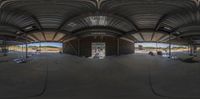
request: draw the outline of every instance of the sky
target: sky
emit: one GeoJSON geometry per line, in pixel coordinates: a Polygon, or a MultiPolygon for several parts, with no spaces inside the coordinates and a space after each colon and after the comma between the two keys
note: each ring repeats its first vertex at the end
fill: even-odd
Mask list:
{"type": "MultiPolygon", "coordinates": [[[[158,44],[154,43],[136,43],[135,46],[138,47],[139,45],[143,45],[145,47],[157,47],[155,46],[165,48],[169,46],[169,44],[161,43],[156,43],[158,44]]],[[[42,43],[41,44],[41,46],[49,46],[60,47],[61,48],[62,47],[62,43],[52,42],[44,42],[42,43]]],[[[40,46],[40,44],[40,43],[31,43],[33,44],[28,44],[28,46],[40,46]]],[[[180,45],[171,45],[174,47],[178,47],[180,45]]]]}
{"type": "Polygon", "coordinates": [[[138,47],[138,45],[143,45],[145,47],[157,47],[155,46],[160,47],[168,47],[169,45],[170,44],[159,43],[158,42],[156,46],[156,43],[136,43],[136,47],[138,47]]]}
{"type": "MultiPolygon", "coordinates": [[[[52,42],[45,42],[41,43],[41,46],[49,46],[58,47],[62,47],[62,43],[52,42]]],[[[40,43],[31,43],[33,44],[28,44],[28,46],[40,46],[40,43]]]]}
{"type": "MultiPolygon", "coordinates": [[[[161,43],[156,43],[158,44],[154,43],[136,43],[136,47],[138,47],[138,45],[143,45],[145,47],[157,47],[155,46],[165,48],[169,46],[169,44],[161,43]]],[[[180,47],[182,45],[172,45],[172,47],[180,47]]]]}

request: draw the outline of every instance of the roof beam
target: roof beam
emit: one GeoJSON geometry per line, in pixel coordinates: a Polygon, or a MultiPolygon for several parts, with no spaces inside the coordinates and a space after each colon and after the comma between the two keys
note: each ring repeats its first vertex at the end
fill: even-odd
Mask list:
{"type": "Polygon", "coordinates": [[[159,41],[165,37],[169,35],[167,34],[166,34],[162,36],[157,40],[159,41]]]}
{"type": "Polygon", "coordinates": [[[51,28],[43,28],[43,30],[35,30],[27,32],[29,34],[39,32],[59,32],[67,34],[69,34],[69,31],[62,30],[58,30],[51,28]]]}
{"type": "MultiPolygon", "coordinates": [[[[41,24],[37,18],[35,16],[31,15],[31,17],[35,20],[39,27],[41,31],[43,30],[43,28],[41,24]]],[[[45,34],[43,33],[45,32],[41,32],[45,40],[47,40],[45,34]]]]}
{"type": "MultiPolygon", "coordinates": [[[[65,21],[63,21],[63,23],[59,26],[57,30],[59,30],[63,28],[63,27],[69,23],[82,18],[89,16],[95,16],[95,12],[94,14],[89,13],[87,14],[81,14],[72,16],[65,19],[65,21]]],[[[134,31],[134,30],[137,31],[138,29],[138,27],[133,23],[135,22],[133,22],[129,19],[124,16],[116,14],[112,14],[102,13],[102,17],[103,16],[113,17],[123,21],[123,22],[127,22],[125,23],[129,24],[133,26],[133,30],[132,31],[134,31]]]]}
{"type": "Polygon", "coordinates": [[[0,30],[0,35],[1,35],[14,36],[18,36],[14,33],[9,32],[11,31],[4,30],[0,30]]]}
{"type": "Polygon", "coordinates": [[[192,23],[188,24],[184,24],[174,28],[172,31],[173,32],[175,32],[182,28],[192,26],[200,26],[200,23],[192,23]]]}
{"type": "Polygon", "coordinates": [[[137,25],[130,19],[126,17],[115,13],[114,15],[116,15],[116,17],[121,18],[123,18],[121,19],[128,23],[132,25],[134,30],[137,31],[139,31],[139,29],[137,25]]]}
{"type": "Polygon", "coordinates": [[[94,27],[87,27],[76,30],[71,32],[73,36],[74,35],[81,33],[79,32],[90,30],[97,30],[98,31],[100,29],[99,33],[101,31],[102,33],[105,29],[105,31],[108,30],[114,31],[116,34],[121,35],[127,33],[125,32],[120,30],[112,27],[96,26],[92,26],[94,27]]]}
{"type": "Polygon", "coordinates": [[[0,23],[0,26],[4,26],[12,28],[24,33],[24,30],[17,26],[11,24],[7,24],[6,22],[6,24],[2,23],[0,23]]]}
{"type": "Polygon", "coordinates": [[[160,18],[157,23],[155,27],[152,35],[151,40],[152,41],[154,37],[156,32],[154,31],[158,31],[163,20],[167,18],[166,17],[169,15],[167,14],[166,14],[161,17],[160,18]]]}

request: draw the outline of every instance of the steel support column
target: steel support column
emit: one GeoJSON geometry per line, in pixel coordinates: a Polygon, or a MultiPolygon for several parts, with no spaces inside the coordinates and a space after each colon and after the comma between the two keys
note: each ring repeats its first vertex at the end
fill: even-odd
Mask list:
{"type": "Polygon", "coordinates": [[[7,48],[7,44],[5,39],[3,42],[2,52],[3,50],[3,56],[7,56],[7,50],[8,52],[7,48]]]}
{"type": "Polygon", "coordinates": [[[190,44],[188,44],[188,54],[190,54],[190,44]]]}
{"type": "Polygon", "coordinates": [[[197,50],[197,46],[195,45],[193,45],[193,52],[196,56],[197,50]]]}
{"type": "Polygon", "coordinates": [[[190,55],[193,55],[194,51],[193,50],[193,45],[191,43],[189,47],[190,47],[190,55]]]}
{"type": "Polygon", "coordinates": [[[80,56],[80,39],[78,39],[77,42],[78,43],[77,46],[78,44],[77,55],[80,56]]]}
{"type": "Polygon", "coordinates": [[[133,44],[134,49],[133,50],[134,55],[135,53],[135,41],[133,44]]]}
{"type": "Polygon", "coordinates": [[[26,40],[26,57],[25,57],[27,60],[28,56],[28,44],[26,40]]]}
{"type": "Polygon", "coordinates": [[[120,54],[120,38],[117,38],[117,56],[121,55],[120,54]]]}
{"type": "Polygon", "coordinates": [[[39,44],[40,53],[42,53],[42,47],[41,49],[42,45],[41,47],[41,40],[39,44]]]}
{"type": "Polygon", "coordinates": [[[157,43],[159,42],[156,42],[156,53],[158,50],[158,44],[157,43]]]}
{"type": "Polygon", "coordinates": [[[171,32],[169,35],[169,57],[170,59],[172,55],[171,50],[171,32]]]}

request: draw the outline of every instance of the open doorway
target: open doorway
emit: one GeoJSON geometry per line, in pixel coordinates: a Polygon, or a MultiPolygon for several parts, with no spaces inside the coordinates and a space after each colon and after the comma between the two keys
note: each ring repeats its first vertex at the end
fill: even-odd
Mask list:
{"type": "Polygon", "coordinates": [[[19,57],[25,57],[28,53],[28,56],[39,55],[42,53],[62,53],[62,43],[56,42],[43,42],[37,43],[38,42],[34,43],[29,43],[28,42],[27,47],[26,49],[26,44],[22,43],[21,43],[14,45],[9,46],[9,52],[13,54],[15,54],[19,57]]]}
{"type": "Polygon", "coordinates": [[[106,44],[101,42],[95,42],[93,43],[92,44],[92,58],[97,59],[104,59],[106,55],[106,52],[105,47],[106,49],[106,44]]]}

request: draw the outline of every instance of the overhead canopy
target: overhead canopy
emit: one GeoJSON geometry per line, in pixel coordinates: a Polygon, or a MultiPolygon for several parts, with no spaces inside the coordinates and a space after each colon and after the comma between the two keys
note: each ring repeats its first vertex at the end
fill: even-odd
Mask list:
{"type": "Polygon", "coordinates": [[[192,43],[199,43],[200,37],[200,9],[198,0],[0,0],[0,39],[9,39],[17,40],[21,38],[27,37],[29,41],[35,42],[42,41],[57,41],[62,42],[75,37],[88,36],[99,35],[123,37],[127,37],[127,34],[134,41],[138,42],[149,41],[162,42],[166,42],[172,39],[176,39],[186,41],[192,43]],[[170,33],[173,36],[169,36],[170,33]]]}

